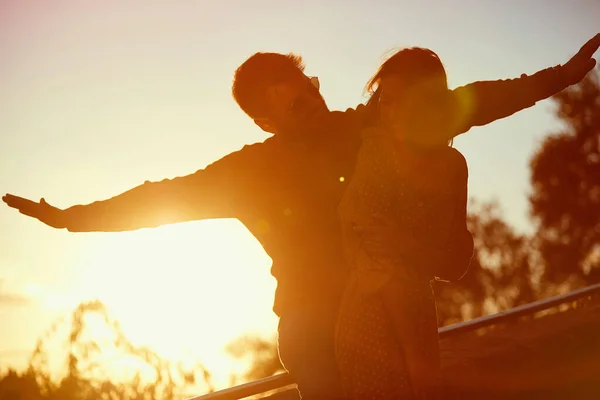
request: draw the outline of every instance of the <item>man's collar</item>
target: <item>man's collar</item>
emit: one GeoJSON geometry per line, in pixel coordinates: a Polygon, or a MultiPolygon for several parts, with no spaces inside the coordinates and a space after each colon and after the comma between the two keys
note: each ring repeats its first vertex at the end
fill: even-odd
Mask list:
{"type": "Polygon", "coordinates": [[[347,130],[360,129],[362,122],[361,118],[363,114],[363,107],[360,106],[356,109],[349,109],[344,112],[340,111],[330,111],[322,118],[306,125],[303,130],[298,130],[294,132],[280,133],[275,136],[283,142],[288,143],[301,143],[306,145],[310,145],[316,143],[325,138],[332,132],[336,132],[342,130],[347,130]]]}

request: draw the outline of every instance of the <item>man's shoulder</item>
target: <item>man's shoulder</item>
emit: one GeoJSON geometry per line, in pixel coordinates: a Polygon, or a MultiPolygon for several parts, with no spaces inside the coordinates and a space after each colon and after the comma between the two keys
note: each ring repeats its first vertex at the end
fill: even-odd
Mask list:
{"type": "Polygon", "coordinates": [[[366,114],[366,107],[364,104],[360,104],[353,108],[348,108],[344,111],[333,111],[332,113],[338,114],[339,118],[343,118],[348,123],[359,126],[361,127],[366,114]]]}
{"type": "Polygon", "coordinates": [[[274,136],[272,136],[261,142],[252,143],[243,145],[240,149],[230,154],[235,154],[241,157],[259,157],[267,153],[274,151],[277,147],[278,143],[274,136]]]}
{"type": "MultiPolygon", "coordinates": [[[[324,127],[328,130],[334,132],[338,135],[342,135],[347,138],[350,137],[360,139],[361,132],[364,125],[363,121],[364,111],[364,105],[360,105],[355,108],[349,108],[344,111],[331,111],[329,114],[326,125],[324,127]]],[[[333,135],[337,137],[339,136],[333,135]]]]}
{"type": "Polygon", "coordinates": [[[239,149],[228,154],[208,165],[206,169],[237,168],[250,169],[254,166],[264,164],[266,160],[270,159],[272,155],[276,152],[277,147],[277,143],[272,137],[265,140],[266,141],[243,145],[240,149],[239,149]]]}

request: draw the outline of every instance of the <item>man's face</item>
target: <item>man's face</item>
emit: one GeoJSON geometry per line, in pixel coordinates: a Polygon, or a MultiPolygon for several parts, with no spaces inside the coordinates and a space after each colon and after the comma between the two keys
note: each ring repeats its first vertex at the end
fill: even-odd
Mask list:
{"type": "MultiPolygon", "coordinates": [[[[271,128],[270,133],[281,133],[286,134],[300,132],[310,128],[310,126],[321,117],[329,112],[326,104],[318,89],[318,80],[315,78],[310,78],[300,72],[298,76],[283,82],[273,85],[267,89],[267,103],[269,107],[269,116],[263,119],[271,128]]],[[[256,123],[260,125],[266,130],[261,123],[260,119],[255,119],[256,123]]]]}

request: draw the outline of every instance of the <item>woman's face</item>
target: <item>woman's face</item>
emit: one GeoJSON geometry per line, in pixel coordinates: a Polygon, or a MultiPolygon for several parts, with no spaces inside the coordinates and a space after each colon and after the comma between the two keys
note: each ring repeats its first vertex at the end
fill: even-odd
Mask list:
{"type": "Polygon", "coordinates": [[[416,138],[423,138],[444,128],[443,124],[444,108],[441,103],[448,91],[446,86],[439,81],[425,80],[409,84],[396,76],[383,77],[379,83],[380,93],[379,104],[380,120],[383,127],[399,138],[405,138],[409,135],[416,138]]]}

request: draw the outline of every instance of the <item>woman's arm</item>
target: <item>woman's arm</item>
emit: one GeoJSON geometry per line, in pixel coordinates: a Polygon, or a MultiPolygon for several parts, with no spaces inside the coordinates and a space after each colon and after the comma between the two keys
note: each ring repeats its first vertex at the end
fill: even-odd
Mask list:
{"type": "Polygon", "coordinates": [[[475,82],[456,89],[452,91],[455,112],[453,126],[454,136],[464,133],[473,127],[486,125],[492,122],[512,115],[556,94],[564,89],[581,81],[594,66],[596,61],[592,58],[600,46],[600,33],[591,39],[565,64],[539,71],[531,75],[522,74],[520,78],[501,80],[475,82]]]}
{"type": "Polygon", "coordinates": [[[434,253],[434,257],[441,257],[432,264],[437,271],[433,271],[435,276],[444,280],[456,281],[462,278],[468,270],[473,254],[474,245],[472,236],[467,227],[468,178],[468,169],[466,161],[460,152],[453,150],[456,157],[452,157],[455,170],[453,183],[451,200],[449,205],[452,209],[453,214],[445,244],[438,249],[440,250],[434,253]]]}

